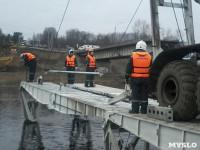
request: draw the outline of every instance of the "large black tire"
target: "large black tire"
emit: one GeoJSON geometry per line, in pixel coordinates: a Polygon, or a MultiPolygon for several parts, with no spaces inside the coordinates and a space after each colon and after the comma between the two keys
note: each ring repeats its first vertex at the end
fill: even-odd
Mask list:
{"type": "Polygon", "coordinates": [[[189,61],[183,60],[179,61],[175,61],[170,63],[165,66],[160,75],[158,80],[157,89],[157,95],[158,101],[160,106],[169,106],[173,109],[174,115],[174,120],[180,120],[187,121],[193,119],[198,113],[198,107],[196,103],[196,84],[198,80],[197,81],[196,73],[195,68],[196,70],[196,65],[193,63],[189,61]]]}

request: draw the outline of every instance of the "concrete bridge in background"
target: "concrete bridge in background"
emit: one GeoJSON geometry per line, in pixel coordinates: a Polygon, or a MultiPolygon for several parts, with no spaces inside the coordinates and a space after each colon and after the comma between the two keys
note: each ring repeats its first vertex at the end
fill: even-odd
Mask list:
{"type": "MultiPolygon", "coordinates": [[[[95,54],[95,58],[98,60],[109,59],[119,59],[123,58],[130,57],[130,56],[132,52],[135,48],[136,44],[135,42],[131,42],[129,43],[125,43],[118,45],[113,45],[105,47],[104,47],[97,49],[94,50],[95,54]]],[[[180,44],[179,43],[178,41],[161,41],[161,47],[165,50],[176,47],[180,44]]],[[[147,45],[147,51],[150,53],[152,53],[152,42],[150,41],[146,41],[147,45]]],[[[87,55],[87,51],[78,51],[76,54],[81,57],[85,57],[87,55]]]]}
{"type": "MultiPolygon", "coordinates": [[[[130,57],[130,56],[135,48],[136,44],[136,42],[128,42],[124,43],[119,44],[121,45],[116,44],[104,47],[97,49],[94,50],[95,54],[96,61],[97,60],[105,60],[116,59],[120,59],[130,57]]],[[[177,41],[161,41],[161,46],[163,50],[165,50],[177,47],[181,44],[177,41]]],[[[86,50],[78,51],[80,50],[75,50],[76,54],[81,57],[85,57],[87,55],[88,51],[86,50]]],[[[152,42],[150,41],[146,41],[147,45],[147,50],[151,55],[152,53],[152,42]]],[[[52,52],[63,53],[68,53],[68,50],[64,49],[53,49],[52,52]]],[[[31,49],[43,51],[50,52],[50,50],[49,49],[34,47],[29,48],[31,49]]]]}

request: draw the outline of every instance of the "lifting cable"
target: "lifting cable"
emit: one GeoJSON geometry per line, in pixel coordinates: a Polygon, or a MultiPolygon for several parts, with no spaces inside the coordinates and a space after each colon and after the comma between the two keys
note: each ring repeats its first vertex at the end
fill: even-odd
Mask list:
{"type": "Polygon", "coordinates": [[[141,0],[139,4],[132,17],[128,25],[121,38],[119,41],[117,46],[119,46],[119,44],[120,44],[128,29],[134,18],[137,13],[139,8],[141,5],[143,1],[144,0],[141,0]]]}
{"type": "Polygon", "coordinates": [[[178,29],[181,40],[184,46],[184,43],[181,33],[179,25],[176,14],[173,2],[172,1],[172,0],[171,1],[171,2],[174,14],[176,22],[178,29]]]}
{"type": "Polygon", "coordinates": [[[50,57],[55,43],[57,39],[60,29],[62,24],[67,10],[69,5],[70,0],[68,0],[65,10],[63,14],[63,16],[60,23],[56,36],[53,42],[52,41],[51,49],[47,62],[45,66],[44,72],[45,71],[46,71],[47,66],[49,62],[50,57]]]}

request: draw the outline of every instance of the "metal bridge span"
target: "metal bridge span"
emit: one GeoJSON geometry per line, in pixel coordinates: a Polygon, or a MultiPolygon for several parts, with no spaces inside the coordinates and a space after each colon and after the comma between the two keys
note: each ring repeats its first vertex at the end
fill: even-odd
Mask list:
{"type": "MultiPolygon", "coordinates": [[[[135,42],[124,43],[119,45],[112,45],[110,46],[97,49],[94,50],[95,54],[94,54],[96,59],[98,60],[105,59],[119,59],[127,57],[131,57],[130,56],[135,48],[136,44],[135,42]]],[[[161,47],[165,50],[176,47],[179,43],[178,41],[161,41],[161,47]]],[[[152,42],[150,41],[146,41],[147,45],[147,51],[150,53],[152,53],[152,42]]],[[[87,51],[84,50],[82,51],[77,52],[77,55],[84,57],[87,55],[87,51]]]]}
{"type": "Polygon", "coordinates": [[[105,149],[108,150],[114,149],[115,150],[120,150],[120,147],[114,136],[112,128],[112,123],[116,124],[120,128],[124,129],[135,135],[135,137],[129,145],[129,149],[134,149],[135,146],[139,138],[143,139],[146,143],[146,149],[148,149],[148,143],[149,143],[163,150],[167,149],[187,149],[182,146],[179,148],[173,143],[182,143],[191,145],[194,147],[191,149],[200,149],[200,122],[179,122],[167,123],[163,121],[151,118],[149,118],[145,115],[139,114],[129,114],[128,112],[131,107],[129,103],[123,102],[119,102],[114,105],[109,105],[108,102],[109,98],[118,95],[124,90],[98,85],[94,88],[84,88],[82,84],[76,84],[72,86],[63,86],[51,83],[46,82],[41,85],[36,83],[32,83],[22,82],[20,86],[21,91],[24,104],[25,114],[28,119],[32,121],[37,121],[37,110],[39,110],[40,103],[48,106],[49,108],[65,114],[70,114],[86,116],[94,116],[103,118],[104,138],[105,145],[105,149]],[[27,98],[31,96],[31,99],[27,98]],[[173,145],[168,145],[171,143],[173,145]]]}

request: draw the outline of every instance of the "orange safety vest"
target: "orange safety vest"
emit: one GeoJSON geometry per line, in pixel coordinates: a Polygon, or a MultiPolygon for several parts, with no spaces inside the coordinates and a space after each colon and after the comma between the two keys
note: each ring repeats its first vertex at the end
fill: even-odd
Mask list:
{"type": "Polygon", "coordinates": [[[30,62],[32,60],[37,58],[32,54],[30,53],[23,53],[23,56],[27,56],[28,58],[28,62],[30,62]]]}
{"type": "Polygon", "coordinates": [[[148,78],[149,76],[149,71],[150,67],[149,69],[151,62],[151,55],[147,52],[134,52],[131,57],[133,60],[133,68],[132,72],[131,77],[140,78],[148,78]]]}
{"type": "Polygon", "coordinates": [[[96,66],[95,61],[96,63],[95,57],[90,56],[92,55],[87,55],[86,58],[88,58],[90,63],[89,68],[96,68],[96,66]]]}
{"type": "Polygon", "coordinates": [[[69,67],[75,67],[75,55],[74,55],[71,57],[67,56],[66,59],[66,66],[69,67]]]}

